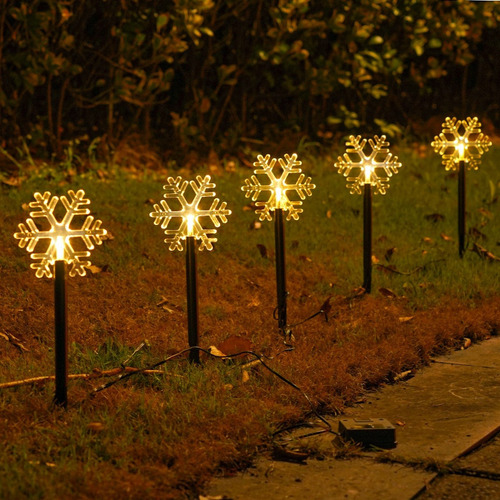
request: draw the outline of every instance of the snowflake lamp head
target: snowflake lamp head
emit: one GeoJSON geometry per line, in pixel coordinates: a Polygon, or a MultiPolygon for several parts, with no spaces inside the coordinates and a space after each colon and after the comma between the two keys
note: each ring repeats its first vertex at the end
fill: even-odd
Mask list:
{"type": "Polygon", "coordinates": [[[369,184],[373,186],[375,194],[385,194],[389,186],[389,180],[392,175],[398,173],[399,168],[402,166],[397,157],[392,155],[389,151],[389,143],[386,139],[385,135],[368,139],[361,139],[361,136],[356,136],[351,135],[346,143],[347,149],[343,156],[339,156],[337,161],[334,165],[338,172],[346,177],[351,194],[362,194],[362,185],[369,184]],[[367,142],[369,146],[369,151],[366,151],[367,142]]]}
{"type": "Polygon", "coordinates": [[[453,118],[447,117],[444,122],[442,131],[439,135],[435,137],[431,145],[436,153],[442,155],[443,160],[442,162],[447,170],[457,170],[457,166],[460,161],[465,161],[469,170],[477,170],[480,163],[480,158],[485,151],[487,151],[492,144],[488,136],[481,132],[481,124],[476,116],[473,118],[469,117],[465,120],[458,120],[454,116],[453,118]]]}
{"type": "Polygon", "coordinates": [[[303,163],[297,160],[297,154],[289,155],[285,153],[284,158],[272,159],[269,154],[265,156],[257,155],[257,161],[252,164],[256,167],[253,174],[249,179],[245,179],[245,185],[241,188],[247,198],[251,196],[257,208],[256,211],[261,221],[266,220],[272,221],[271,212],[277,209],[282,209],[288,212],[287,216],[287,220],[297,220],[303,211],[302,207],[302,201],[306,196],[312,196],[312,191],[316,186],[311,183],[311,177],[306,178],[299,166],[303,163]],[[256,201],[259,197],[261,193],[266,191],[270,193],[267,201],[256,201]],[[262,184],[256,175],[266,175],[270,184],[262,184]],[[281,174],[278,178],[273,171],[276,164],[277,161],[281,169],[281,174]],[[288,182],[288,177],[292,174],[299,174],[294,182],[288,182]],[[288,193],[294,193],[301,199],[297,200],[291,200],[288,193]]]}
{"type": "Polygon", "coordinates": [[[83,189],[76,192],[69,190],[68,196],[52,197],[50,192],[40,193],[34,193],[34,200],[29,205],[32,210],[26,222],[18,225],[19,231],[14,234],[14,238],[19,240],[18,246],[25,249],[31,253],[31,258],[38,262],[32,263],[30,267],[36,270],[36,276],[40,278],[44,276],[49,278],[53,276],[52,267],[56,260],[63,260],[70,265],[69,276],[79,275],[84,276],[91,263],[88,259],[95,244],[100,245],[107,232],[101,226],[102,222],[89,215],[90,210],[84,206],[90,204],[90,200],[86,198],[83,189]],[[86,216],[79,229],[71,229],[71,225],[77,216],[86,216]],[[65,212],[59,221],[54,212],[60,199],[65,212]],[[40,229],[32,219],[40,219],[47,228],[40,229]],[[80,249],[74,249],[73,239],[80,241],[80,249]],[[39,247],[39,242],[45,240],[45,250],[39,247]],[[39,252],[33,252],[37,246],[39,248],[39,252]]]}
{"type": "Polygon", "coordinates": [[[160,225],[166,236],[165,243],[168,243],[170,251],[183,250],[182,240],[190,235],[202,241],[198,249],[213,250],[213,244],[218,239],[214,236],[219,225],[227,222],[227,217],[232,211],[226,208],[227,202],[220,202],[216,197],[211,204],[206,204],[206,199],[215,197],[215,184],[210,181],[210,175],[203,176],[197,176],[195,181],[182,180],[180,176],[176,178],[169,177],[164,188],[164,199],[158,204],[154,204],[154,211],[150,213],[155,225],[160,225]],[[209,219],[215,228],[204,228],[200,221],[203,217],[209,219]],[[179,223],[177,228],[167,228],[174,217],[179,223]],[[189,185],[193,193],[193,197],[187,198],[186,192],[189,185]]]}

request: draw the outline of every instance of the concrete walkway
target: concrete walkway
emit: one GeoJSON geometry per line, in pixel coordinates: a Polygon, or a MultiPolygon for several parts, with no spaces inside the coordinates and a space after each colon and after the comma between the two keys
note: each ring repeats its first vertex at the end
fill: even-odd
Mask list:
{"type": "MultiPolygon", "coordinates": [[[[380,453],[364,452],[359,456],[340,460],[331,457],[321,461],[312,459],[302,464],[259,458],[254,467],[234,477],[216,479],[205,494],[209,498],[221,498],[235,500],[279,500],[288,499],[329,500],[341,499],[378,500],[403,500],[415,498],[460,498],[479,499],[500,498],[500,439],[491,439],[500,429],[500,337],[495,337],[462,351],[457,351],[438,358],[429,366],[421,370],[410,380],[387,386],[367,395],[363,403],[347,409],[345,416],[359,419],[381,417],[396,425],[397,447],[388,453],[400,463],[381,463],[376,460],[380,453]],[[437,474],[414,466],[414,462],[443,464],[453,462],[453,466],[468,471],[466,475],[451,474],[435,479],[437,474]],[[487,442],[481,450],[473,451],[483,442],[487,442]],[[486,460],[488,467],[481,467],[486,460]]],[[[330,421],[334,427],[339,423],[337,418],[330,421]]],[[[320,439],[333,439],[324,435],[320,439]]]]}

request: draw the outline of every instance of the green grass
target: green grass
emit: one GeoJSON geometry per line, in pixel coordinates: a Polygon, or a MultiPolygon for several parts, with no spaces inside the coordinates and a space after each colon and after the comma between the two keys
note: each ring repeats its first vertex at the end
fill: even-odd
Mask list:
{"type": "MultiPolygon", "coordinates": [[[[464,335],[477,340],[499,331],[500,262],[481,259],[472,249],[472,238],[464,259],[458,258],[456,227],[456,179],[444,170],[436,154],[420,157],[404,147],[398,153],[404,168],[393,178],[387,195],[374,197],[373,252],[381,265],[392,266],[403,275],[374,266],[372,296],[350,298],[362,282],[362,197],[349,194],[344,178],[332,169],[337,153],[328,158],[303,157],[303,168],[317,186],[298,221],[286,224],[289,323],[295,323],[316,311],[331,296],[330,322],[317,318],[293,329],[295,351],[275,357],[269,364],[305,390],[319,409],[334,414],[366,387],[385,382],[401,370],[417,368],[434,353],[460,343],[464,335]],[[380,295],[379,288],[392,289],[395,299],[380,295]],[[436,212],[444,217],[434,223],[425,217],[436,212]],[[447,242],[440,234],[454,238],[447,242]]],[[[304,397],[260,366],[249,370],[250,380],[244,381],[240,365],[203,358],[203,367],[190,366],[184,357],[162,365],[162,374],[132,376],[98,393],[94,390],[111,379],[71,380],[68,411],[50,408],[54,383],[0,390],[0,436],[5,445],[0,450],[0,498],[195,498],[212,474],[249,463],[258,451],[269,446],[272,433],[285,423],[304,420],[312,411],[304,397]]],[[[93,174],[67,179],[54,169],[25,177],[19,187],[1,186],[0,268],[1,277],[0,331],[13,335],[29,350],[23,352],[0,336],[0,383],[53,373],[53,281],[35,278],[27,253],[17,247],[12,235],[29,214],[20,207],[32,200],[34,190],[63,194],[69,189],[83,188],[92,201],[91,210],[114,237],[92,251],[92,263],[107,267],[109,271],[68,281],[70,373],[87,373],[117,368],[145,343],[126,365],[145,368],[186,347],[184,254],[167,250],[160,227],[153,226],[151,200],[159,202],[167,173],[149,172],[137,180],[119,171],[104,181],[93,174]]],[[[199,252],[200,344],[205,347],[218,346],[233,334],[247,339],[260,354],[275,355],[284,348],[272,316],[275,302],[274,238],[273,223],[263,222],[261,229],[249,229],[256,218],[239,186],[252,170],[242,167],[235,172],[215,176],[217,196],[226,201],[233,213],[219,231],[214,252],[199,252]],[[271,257],[262,258],[256,244],[265,245],[271,257]]],[[[500,254],[499,175],[500,149],[494,148],[484,156],[480,171],[467,173],[467,223],[485,235],[477,242],[494,254],[500,254]]]]}

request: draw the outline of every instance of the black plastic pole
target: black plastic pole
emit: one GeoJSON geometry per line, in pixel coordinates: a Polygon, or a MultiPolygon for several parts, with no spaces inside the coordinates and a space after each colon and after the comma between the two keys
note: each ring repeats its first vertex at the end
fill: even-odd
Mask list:
{"type": "Polygon", "coordinates": [[[55,263],[54,299],[55,313],[55,389],[54,404],[60,406],[67,407],[68,360],[67,337],[67,328],[66,281],[66,265],[64,260],[57,260],[55,263]]]}
{"type": "Polygon", "coordinates": [[[278,325],[280,330],[285,333],[287,322],[287,299],[286,284],[285,261],[285,235],[284,216],[282,208],[275,208],[275,244],[276,266],[277,296],[277,307],[278,325]]]}
{"type": "Polygon", "coordinates": [[[459,254],[462,259],[465,252],[465,242],[466,222],[465,224],[466,214],[465,208],[466,202],[465,174],[466,171],[464,159],[459,161],[458,180],[458,224],[459,246],[459,254]]]}
{"type": "MultiPolygon", "coordinates": [[[[187,303],[188,325],[188,342],[190,347],[199,346],[198,325],[198,302],[197,279],[196,244],[196,240],[194,236],[186,236],[186,269],[187,291],[187,303]]],[[[200,355],[199,350],[194,349],[190,351],[189,358],[190,362],[200,363],[200,355]]]]}
{"type": "Polygon", "coordinates": [[[363,225],[363,273],[364,277],[363,286],[367,294],[371,292],[372,272],[372,185],[365,182],[364,187],[363,225]]]}

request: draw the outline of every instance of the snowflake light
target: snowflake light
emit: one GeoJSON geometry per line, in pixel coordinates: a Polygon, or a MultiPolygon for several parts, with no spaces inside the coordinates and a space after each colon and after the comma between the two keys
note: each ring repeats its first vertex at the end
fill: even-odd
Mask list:
{"type": "Polygon", "coordinates": [[[83,190],[74,191],[69,189],[68,196],[51,196],[50,192],[41,193],[35,192],[34,197],[35,201],[30,202],[29,207],[33,209],[25,223],[19,223],[19,232],[14,233],[14,238],[19,239],[19,248],[25,248],[37,262],[32,263],[30,267],[36,270],[36,276],[40,278],[44,276],[49,278],[53,276],[52,268],[56,260],[63,260],[70,265],[69,275],[74,277],[77,273],[83,277],[92,263],[86,258],[90,257],[90,252],[94,247],[94,243],[100,245],[107,232],[101,226],[102,222],[89,215],[90,210],[84,206],[90,204],[90,200],[86,198],[83,190]],[[79,229],[73,229],[69,227],[76,216],[87,216],[79,229]],[[59,222],[54,213],[60,199],[66,212],[59,222]],[[75,250],[70,241],[78,237],[85,244],[86,250],[75,250]],[[44,219],[51,226],[46,230],[40,230],[33,219],[44,219]],[[33,252],[41,240],[49,240],[48,248],[43,251],[33,252]]]}
{"type": "Polygon", "coordinates": [[[244,191],[247,198],[251,196],[257,208],[256,211],[261,221],[266,219],[270,221],[272,220],[271,212],[278,208],[288,212],[287,216],[287,220],[297,220],[303,211],[301,207],[302,203],[306,196],[311,196],[313,190],[316,186],[311,183],[311,178],[304,175],[299,167],[303,163],[297,160],[297,154],[290,155],[285,154],[283,159],[271,158],[269,154],[265,156],[257,155],[257,161],[253,164],[256,168],[250,179],[245,179],[245,185],[240,188],[244,191]],[[261,193],[269,190],[270,195],[267,201],[256,201],[259,197],[261,193]],[[265,175],[271,183],[262,185],[256,175],[265,175]],[[274,168],[278,160],[282,172],[278,178],[274,173],[274,168]],[[292,174],[300,174],[295,182],[287,183],[288,177],[292,174]],[[301,200],[290,200],[287,192],[295,192],[301,200]]]}
{"type": "Polygon", "coordinates": [[[351,194],[362,194],[362,186],[366,184],[371,184],[374,188],[374,193],[384,195],[389,187],[389,180],[392,175],[397,173],[399,168],[402,166],[397,157],[392,155],[389,151],[389,145],[384,134],[380,137],[376,136],[372,139],[361,139],[361,135],[355,136],[351,135],[346,143],[347,149],[343,156],[339,156],[335,166],[339,173],[347,177],[347,186],[350,190],[351,194]],[[367,142],[369,146],[369,152],[364,150],[367,142]]]}
{"type": "Polygon", "coordinates": [[[443,156],[443,164],[447,170],[457,170],[457,165],[459,161],[463,161],[467,164],[467,168],[471,170],[477,170],[479,166],[481,156],[492,144],[488,136],[481,132],[481,124],[476,116],[473,118],[469,117],[465,120],[459,120],[455,117],[451,118],[447,117],[442,125],[443,129],[439,136],[435,136],[434,140],[431,144],[435,152],[443,156]]]}
{"type": "Polygon", "coordinates": [[[210,175],[204,177],[198,175],[195,181],[182,180],[180,176],[176,178],[169,177],[165,186],[164,199],[158,204],[154,204],[154,211],[150,213],[155,225],[160,225],[166,236],[165,243],[169,244],[169,250],[183,250],[182,240],[185,240],[188,235],[201,240],[200,249],[212,250],[217,238],[213,236],[221,223],[227,223],[227,216],[231,214],[231,210],[226,209],[227,202],[220,203],[216,197],[210,205],[202,206],[205,198],[214,198],[215,192],[209,190],[215,189],[215,184],[210,181],[210,175]],[[167,229],[173,218],[181,219],[178,229],[167,229]],[[204,228],[200,220],[202,218],[209,218],[215,228],[204,228]],[[186,196],[186,190],[189,185],[194,194],[191,203],[186,196]]]}

